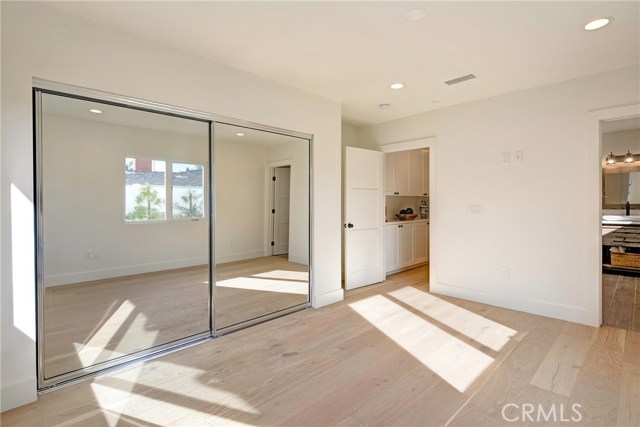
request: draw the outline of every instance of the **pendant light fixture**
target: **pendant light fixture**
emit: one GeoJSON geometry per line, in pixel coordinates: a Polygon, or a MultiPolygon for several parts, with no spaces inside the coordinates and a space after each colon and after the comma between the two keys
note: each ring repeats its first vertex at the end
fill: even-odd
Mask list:
{"type": "Polygon", "coordinates": [[[633,155],[629,150],[625,156],[624,161],[626,163],[633,163],[634,161],[634,157],[633,155]]]}

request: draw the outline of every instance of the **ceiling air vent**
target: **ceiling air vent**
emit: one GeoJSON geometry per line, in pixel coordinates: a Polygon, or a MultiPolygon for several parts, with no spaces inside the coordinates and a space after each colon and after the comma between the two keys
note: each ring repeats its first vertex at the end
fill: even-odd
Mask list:
{"type": "Polygon", "coordinates": [[[478,77],[473,74],[469,74],[462,76],[443,82],[449,86],[461,83],[465,81],[471,80],[476,78],[478,77]]]}

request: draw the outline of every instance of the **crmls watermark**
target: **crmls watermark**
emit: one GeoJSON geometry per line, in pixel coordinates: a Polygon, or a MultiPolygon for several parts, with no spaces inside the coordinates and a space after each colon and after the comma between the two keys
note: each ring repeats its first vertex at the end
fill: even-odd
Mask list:
{"type": "Polygon", "coordinates": [[[524,403],[520,405],[514,403],[510,403],[503,406],[502,411],[502,416],[505,421],[510,422],[556,422],[580,422],[583,417],[580,411],[582,405],[576,402],[570,406],[563,404],[553,404],[549,405],[524,403]]]}

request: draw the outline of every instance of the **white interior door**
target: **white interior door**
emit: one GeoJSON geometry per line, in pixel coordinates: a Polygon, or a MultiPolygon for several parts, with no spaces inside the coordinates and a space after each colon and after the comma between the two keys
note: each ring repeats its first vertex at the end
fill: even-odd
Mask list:
{"type": "Polygon", "coordinates": [[[287,254],[289,249],[290,195],[290,167],[278,167],[274,168],[274,198],[273,219],[273,249],[272,254],[275,255],[287,254]]]}
{"type": "Polygon", "coordinates": [[[345,286],[347,290],[383,281],[385,277],[383,251],[384,218],[383,152],[346,147],[345,194],[345,286]]]}

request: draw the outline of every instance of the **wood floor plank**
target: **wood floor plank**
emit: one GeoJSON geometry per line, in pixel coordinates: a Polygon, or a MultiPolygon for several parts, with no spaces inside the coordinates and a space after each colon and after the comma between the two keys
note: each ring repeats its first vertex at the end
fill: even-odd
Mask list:
{"type": "Polygon", "coordinates": [[[594,328],[576,324],[568,323],[556,340],[532,379],[530,384],[552,392],[566,396],[571,396],[579,371],[587,355],[588,350],[596,339],[596,332],[594,328]]]}
{"type": "Polygon", "coordinates": [[[617,416],[617,425],[624,426],[640,426],[640,387],[638,386],[640,383],[640,332],[632,331],[627,331],[626,335],[625,350],[623,362],[618,411],[617,416]]]}
{"type": "Polygon", "coordinates": [[[623,361],[625,349],[626,330],[609,327],[602,327],[597,330],[597,338],[590,348],[578,376],[571,398],[576,402],[582,405],[583,421],[585,425],[603,426],[616,425],[618,415],[619,399],[623,367],[623,361]]]}

